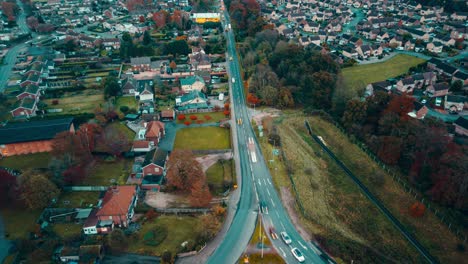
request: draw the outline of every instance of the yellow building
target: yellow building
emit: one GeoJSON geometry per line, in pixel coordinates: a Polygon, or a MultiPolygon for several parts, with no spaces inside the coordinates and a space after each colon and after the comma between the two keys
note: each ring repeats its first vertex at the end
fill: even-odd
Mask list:
{"type": "Polygon", "coordinates": [[[197,23],[202,24],[208,22],[220,22],[221,18],[221,17],[220,13],[195,13],[191,15],[192,20],[196,22],[197,23]]]}

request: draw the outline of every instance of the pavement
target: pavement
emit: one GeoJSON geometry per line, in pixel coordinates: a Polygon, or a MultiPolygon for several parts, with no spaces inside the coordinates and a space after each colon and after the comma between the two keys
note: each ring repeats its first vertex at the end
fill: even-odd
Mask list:
{"type": "MultiPolygon", "coordinates": [[[[288,233],[292,240],[291,244],[287,245],[280,240],[273,240],[273,245],[287,263],[297,263],[291,252],[291,248],[296,247],[305,255],[305,263],[324,263],[317,249],[299,234],[282,204],[278,194],[272,182],[270,173],[264,159],[250,121],[249,113],[245,103],[244,88],[241,79],[239,63],[235,45],[235,41],[233,33],[230,29],[226,34],[228,52],[233,59],[229,64],[231,76],[235,80],[231,83],[232,107],[235,120],[242,119],[242,124],[235,122],[233,138],[238,140],[233,143],[238,150],[238,154],[242,181],[240,185],[241,198],[237,205],[237,210],[227,233],[222,235],[227,239],[223,239],[206,263],[236,263],[246,248],[254,229],[257,216],[261,218],[267,231],[271,226],[276,229],[277,233],[284,231],[288,233]]],[[[230,23],[228,13],[224,12],[225,26],[230,23]]]]}

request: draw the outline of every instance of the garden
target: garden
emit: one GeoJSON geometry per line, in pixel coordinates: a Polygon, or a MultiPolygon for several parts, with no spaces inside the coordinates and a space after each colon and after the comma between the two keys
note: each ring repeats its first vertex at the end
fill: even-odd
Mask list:
{"type": "Polygon", "coordinates": [[[176,137],[174,145],[174,149],[182,149],[201,150],[224,149],[230,149],[231,147],[230,130],[226,128],[216,127],[187,127],[189,128],[184,128],[177,131],[176,137]]]}

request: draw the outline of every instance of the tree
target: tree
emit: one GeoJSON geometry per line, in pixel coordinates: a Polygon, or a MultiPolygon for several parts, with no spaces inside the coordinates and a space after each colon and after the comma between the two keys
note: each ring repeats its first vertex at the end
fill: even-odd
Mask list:
{"type": "Polygon", "coordinates": [[[359,126],[363,124],[366,118],[367,114],[367,103],[364,101],[362,101],[356,99],[348,101],[346,108],[346,109],[343,115],[342,121],[344,125],[347,129],[349,129],[354,125],[359,125],[359,126]]]}
{"type": "Polygon", "coordinates": [[[113,253],[121,253],[124,251],[128,244],[127,239],[124,233],[121,229],[115,228],[109,235],[107,238],[107,242],[113,253]]]}
{"type": "Polygon", "coordinates": [[[228,110],[224,110],[223,114],[227,117],[231,116],[230,115],[230,111],[228,110]]]}
{"type": "Polygon", "coordinates": [[[177,68],[177,63],[176,65],[175,61],[171,61],[169,66],[170,66],[171,69],[174,70],[177,68]]]}
{"type": "Polygon", "coordinates": [[[144,32],[143,37],[143,45],[147,45],[145,46],[152,44],[153,40],[152,39],[149,31],[148,30],[144,32]]]}
{"type": "Polygon", "coordinates": [[[112,96],[116,96],[121,93],[121,88],[116,77],[114,76],[108,76],[105,81],[104,86],[104,94],[106,99],[112,96]]]}
{"type": "Polygon", "coordinates": [[[230,110],[230,104],[229,103],[225,103],[224,105],[224,109],[226,110],[230,110]]]}
{"type": "Polygon", "coordinates": [[[8,21],[15,21],[16,17],[15,16],[18,10],[18,6],[13,2],[9,2],[5,1],[1,3],[1,10],[2,10],[4,15],[7,17],[8,21]]]}
{"type": "Polygon", "coordinates": [[[172,16],[170,18],[170,22],[174,24],[175,24],[178,29],[183,29],[183,16],[181,11],[177,9],[175,11],[174,9],[172,16]]]}
{"type": "Polygon", "coordinates": [[[102,145],[105,151],[106,152],[115,156],[120,156],[124,152],[129,151],[131,147],[131,141],[126,134],[126,133],[121,130],[115,125],[107,125],[100,136],[100,141],[102,141],[102,145]]]}
{"type": "Polygon", "coordinates": [[[162,28],[166,25],[168,17],[168,12],[164,10],[160,10],[160,11],[153,13],[153,20],[157,28],[162,28]]]}
{"type": "Polygon", "coordinates": [[[190,202],[193,207],[207,207],[211,201],[212,197],[208,187],[206,183],[206,179],[204,178],[200,178],[192,185],[190,197],[190,202]]]}
{"type": "Polygon", "coordinates": [[[87,174],[86,169],[83,165],[79,164],[81,165],[72,166],[63,172],[64,180],[65,184],[69,185],[73,185],[82,182],[88,173],[87,174]]]}
{"type": "Polygon", "coordinates": [[[8,205],[9,204],[16,199],[16,192],[17,186],[16,177],[7,171],[3,169],[0,169],[0,206],[8,205]]]}
{"type": "Polygon", "coordinates": [[[461,91],[463,87],[463,82],[460,80],[458,80],[456,81],[451,84],[450,91],[456,93],[461,91]]]}
{"type": "Polygon", "coordinates": [[[133,11],[142,8],[144,5],[144,0],[126,0],[126,4],[128,12],[129,11],[133,11]]]}
{"type": "Polygon", "coordinates": [[[395,113],[399,115],[401,120],[409,120],[410,117],[408,115],[409,112],[413,111],[414,107],[414,98],[409,96],[405,94],[401,95],[394,95],[389,102],[387,107],[384,112],[387,113],[391,112],[395,113]]]}
{"type": "Polygon", "coordinates": [[[258,105],[260,103],[260,99],[259,99],[252,93],[248,93],[247,97],[247,101],[249,104],[258,105]]]}
{"type": "Polygon", "coordinates": [[[193,121],[197,120],[197,116],[193,115],[190,115],[190,119],[193,121]]]}
{"type": "Polygon", "coordinates": [[[166,250],[167,251],[164,251],[161,257],[161,260],[163,264],[172,264],[173,262],[172,254],[171,252],[166,250]]]}
{"type": "Polygon", "coordinates": [[[174,40],[176,41],[172,41],[165,45],[165,54],[172,54],[173,56],[184,55],[188,55],[190,51],[189,47],[186,40],[174,40]]]}
{"type": "Polygon", "coordinates": [[[402,144],[401,139],[393,136],[384,136],[380,138],[380,146],[379,150],[377,154],[382,161],[387,164],[392,165],[396,165],[400,157],[401,151],[401,146],[402,144]]]}
{"type": "Polygon", "coordinates": [[[26,171],[19,177],[18,181],[21,194],[21,198],[30,209],[41,209],[49,205],[52,200],[58,196],[60,192],[56,185],[52,182],[44,175],[37,172],[30,171],[26,171]]]}
{"type": "Polygon", "coordinates": [[[191,122],[187,120],[187,121],[184,122],[185,125],[188,126],[192,123],[191,122]]]}
{"type": "Polygon", "coordinates": [[[206,177],[203,171],[201,166],[195,159],[193,153],[189,150],[175,149],[170,155],[167,173],[167,177],[168,185],[175,188],[180,191],[186,192],[190,192],[197,181],[206,181],[206,177]]]}
{"type": "Polygon", "coordinates": [[[221,227],[221,223],[215,215],[211,214],[207,214],[200,217],[202,224],[201,226],[203,227],[200,234],[201,236],[201,240],[205,242],[209,241],[210,240],[214,237],[215,237],[221,227]]]}

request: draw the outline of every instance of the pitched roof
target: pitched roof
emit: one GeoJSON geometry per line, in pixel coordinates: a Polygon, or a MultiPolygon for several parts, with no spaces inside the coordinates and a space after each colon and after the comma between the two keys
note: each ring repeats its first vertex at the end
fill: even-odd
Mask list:
{"type": "Polygon", "coordinates": [[[133,148],[147,148],[151,145],[150,144],[151,141],[140,140],[138,141],[134,141],[133,144],[133,148]]]}
{"type": "Polygon", "coordinates": [[[164,127],[165,127],[164,123],[163,123],[159,121],[152,121],[148,123],[146,128],[146,132],[145,136],[148,137],[157,137],[161,131],[161,130],[164,131],[164,127]]]}
{"type": "Polygon", "coordinates": [[[171,110],[162,110],[161,113],[161,117],[166,118],[173,118],[174,116],[174,110],[170,109],[171,110]]]}
{"type": "Polygon", "coordinates": [[[131,63],[131,65],[134,65],[149,64],[147,65],[151,64],[151,60],[150,57],[135,57],[130,59],[131,63]]]}
{"type": "Polygon", "coordinates": [[[460,117],[453,123],[465,129],[468,129],[468,119],[467,119],[463,117],[460,117]]]}
{"type": "Polygon", "coordinates": [[[159,148],[158,149],[154,149],[146,154],[145,159],[142,165],[143,167],[148,165],[150,164],[154,164],[159,166],[163,168],[165,167],[168,154],[168,152],[159,148]]]}
{"type": "Polygon", "coordinates": [[[22,93],[37,94],[38,90],[39,90],[39,86],[38,86],[34,84],[27,84],[29,85],[25,86],[23,91],[22,92],[22,93]]]}
{"type": "Polygon", "coordinates": [[[197,90],[194,90],[180,97],[181,102],[186,102],[194,99],[198,97],[199,97],[206,100],[207,99],[205,94],[197,90]]]}
{"type": "Polygon", "coordinates": [[[180,82],[182,86],[185,85],[192,85],[197,81],[204,83],[204,82],[203,78],[197,75],[196,75],[180,79],[180,82]]]}
{"type": "Polygon", "coordinates": [[[467,98],[466,96],[454,95],[447,95],[446,102],[459,103],[463,103],[468,102],[467,98]]]}
{"type": "Polygon", "coordinates": [[[10,123],[3,127],[0,127],[0,144],[8,144],[12,143],[34,141],[41,140],[45,140],[54,138],[56,134],[65,131],[69,131],[73,118],[66,118],[64,119],[44,120],[38,121],[34,121],[19,123],[10,123]]]}
{"type": "Polygon", "coordinates": [[[133,198],[136,193],[136,186],[117,186],[113,187],[110,187],[105,194],[103,201],[102,206],[96,214],[97,216],[114,215],[126,215],[131,204],[133,200],[133,198]]]}

